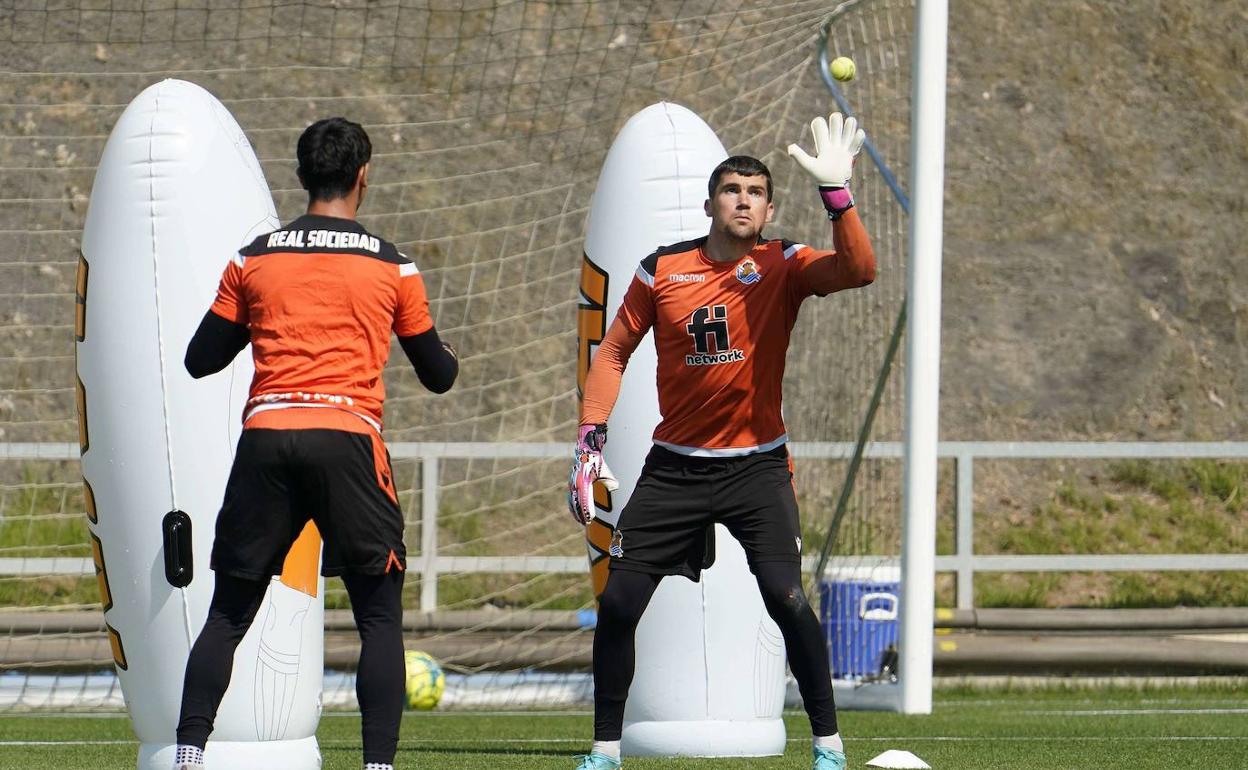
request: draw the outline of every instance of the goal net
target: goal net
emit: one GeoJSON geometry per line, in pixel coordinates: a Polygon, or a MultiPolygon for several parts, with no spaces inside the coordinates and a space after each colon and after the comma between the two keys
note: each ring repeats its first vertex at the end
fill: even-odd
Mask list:
{"type": "MultiPolygon", "coordinates": [[[[294,175],[294,142],[307,123],[338,114],[365,124],[375,148],[362,224],[397,243],[422,268],[439,331],[461,350],[461,379],[448,397],[427,395],[400,354],[387,369],[387,433],[408,525],[407,647],[433,653],[450,671],[447,706],[584,703],[594,614],[581,531],[564,511],[564,488],[576,418],[576,304],[585,217],[598,172],[615,132],[638,110],[662,99],[688,106],[713,127],[729,151],[760,156],[774,172],[778,208],[771,234],[828,245],[830,230],[809,182],[784,153],[790,141],[810,145],[808,120],[837,108],[820,73],[817,43],[826,30],[830,52],[855,58],[859,77],[841,89],[894,174],[907,177],[912,0],[866,0],[833,6],[821,0],[662,0],[603,2],[572,0],[52,0],[0,6],[0,458],[0,708],[119,706],[92,561],[77,456],[73,355],[77,253],[94,171],[109,131],[129,100],[161,77],[193,80],[221,99],[252,140],[283,221],[302,213],[306,198],[294,175]]],[[[823,541],[903,297],[905,213],[874,163],[863,156],[854,183],[859,208],[875,242],[881,270],[873,288],[806,304],[794,337],[786,378],[786,419],[798,447],[796,480],[809,544],[823,541]]],[[[870,455],[863,465],[834,550],[833,569],[869,565],[900,550],[900,462],[870,455]]],[[[327,588],[327,669],[349,672],[358,653],[344,590],[332,579],[327,588]]],[[[900,381],[895,370],[875,421],[874,441],[901,439],[900,381]]],[[[348,673],[327,677],[327,706],[353,702],[348,673]]]]}

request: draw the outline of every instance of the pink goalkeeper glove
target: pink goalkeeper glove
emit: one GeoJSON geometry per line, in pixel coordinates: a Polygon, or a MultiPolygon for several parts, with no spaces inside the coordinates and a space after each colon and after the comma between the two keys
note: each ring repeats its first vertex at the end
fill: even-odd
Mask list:
{"type": "Polygon", "coordinates": [[[568,505],[573,518],[582,525],[587,525],[595,516],[593,485],[595,481],[601,481],[607,490],[618,490],[618,483],[607,466],[602,456],[602,450],[605,445],[607,428],[604,424],[586,424],[580,426],[577,444],[574,450],[574,461],[568,484],[568,505]]]}

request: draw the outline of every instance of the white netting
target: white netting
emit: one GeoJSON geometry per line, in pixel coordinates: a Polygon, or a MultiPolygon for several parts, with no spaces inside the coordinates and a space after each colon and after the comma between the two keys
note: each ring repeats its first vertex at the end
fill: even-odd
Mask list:
{"type": "MultiPolygon", "coordinates": [[[[576,422],[575,309],[586,211],[601,163],[616,131],[636,111],[661,99],[679,102],[701,115],[731,151],[760,156],[774,170],[778,210],[771,234],[824,245],[830,236],[818,199],[783,150],[791,140],[808,144],[809,118],[836,108],[816,69],[816,41],[833,8],[821,0],[664,0],[605,2],[509,0],[71,0],[0,7],[0,426],[0,708],[52,703],[58,691],[81,705],[112,703],[79,674],[109,667],[74,449],[74,286],[77,251],[96,162],[112,125],[128,101],[159,78],[176,77],[200,83],[225,103],[255,145],[283,221],[300,214],[306,199],[294,175],[293,145],[304,125],[337,113],[364,123],[374,143],[374,167],[362,222],[416,259],[426,279],[438,328],[462,352],[462,377],[449,397],[425,394],[400,353],[387,371],[387,438],[392,444],[412,558],[420,559],[430,442],[568,442],[576,422]]],[[[566,455],[554,457],[440,457],[437,461],[438,556],[444,557],[433,615],[414,614],[407,643],[434,652],[454,673],[492,672],[463,685],[458,703],[584,698],[583,678],[552,675],[518,686],[517,670],[584,671],[588,662],[590,593],[581,540],[563,508],[566,455]]],[[[807,304],[795,335],[786,382],[786,415],[798,442],[854,440],[904,289],[905,217],[870,162],[862,160],[855,192],[881,261],[874,288],[807,304]]],[[[911,0],[848,3],[831,28],[831,49],[857,59],[858,79],[843,89],[885,159],[904,180],[908,158],[911,0]]],[[[897,553],[897,463],[868,461],[846,534],[844,553],[897,553]]],[[[799,459],[797,476],[810,543],[819,540],[844,475],[844,460],[799,459]]],[[[354,661],[354,633],[335,609],[347,606],[340,584],[330,582],[327,649],[331,668],[354,661]]],[[[889,386],[877,425],[881,439],[900,438],[899,389],[889,386]]],[[[407,600],[414,611],[430,599],[418,562],[409,572],[407,600]]]]}

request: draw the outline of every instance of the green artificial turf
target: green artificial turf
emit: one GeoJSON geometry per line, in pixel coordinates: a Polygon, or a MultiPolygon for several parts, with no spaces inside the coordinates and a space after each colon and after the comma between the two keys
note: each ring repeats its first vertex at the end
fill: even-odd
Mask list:
{"type": "MultiPolygon", "coordinates": [[[[866,761],[889,748],[907,749],[927,761],[934,770],[1068,769],[1133,770],[1191,767],[1203,770],[1243,770],[1248,767],[1248,702],[1235,690],[1217,686],[1200,689],[937,693],[931,716],[911,716],[874,712],[843,712],[840,720],[852,768],[863,768],[866,761]]],[[[471,770],[506,767],[521,770],[573,770],[575,754],[585,751],[592,724],[588,712],[441,712],[404,715],[397,769],[471,770]]],[[[0,768],[30,770],[126,770],[135,766],[138,746],[125,716],[28,714],[0,716],[0,768]]],[[[784,757],[739,759],[626,759],[625,767],[637,770],[731,770],[751,768],[809,768],[806,719],[800,713],[785,713],[791,741],[784,757]]],[[[361,766],[358,715],[327,712],[318,732],[326,770],[358,770],[361,766]]]]}

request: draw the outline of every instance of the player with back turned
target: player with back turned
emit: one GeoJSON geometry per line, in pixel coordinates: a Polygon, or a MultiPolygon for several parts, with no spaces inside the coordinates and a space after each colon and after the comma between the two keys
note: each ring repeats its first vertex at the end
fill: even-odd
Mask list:
{"type": "Polygon", "coordinates": [[[225,270],[214,302],[188,346],[185,363],[194,378],[223,370],[250,341],[255,367],[239,443],[218,518],[211,562],[216,584],[205,624],[190,653],[185,674],[174,770],[202,770],[205,746],[230,679],[234,651],[253,620],[270,581],[310,518],[323,536],[322,574],[342,576],[362,641],[356,687],[362,718],[363,758],[366,770],[393,770],[405,689],[401,596],[405,563],[402,520],[389,457],[381,438],[384,388],[381,377],[394,332],[424,386],[438,394],[449,390],[459,372],[456,354],[438,335],[429,312],[424,282],[412,261],[355,221],[367,187],[371,144],[362,126],[339,117],[312,123],[297,141],[298,175],[310,198],[306,215],[242,248],[225,270]]]}
{"type": "Polygon", "coordinates": [[[770,172],[761,161],[744,155],[727,158],[711,174],[704,208],[711,221],[708,236],[662,248],[642,260],[614,320],[597,351],[586,382],[568,501],[574,518],[586,525],[594,515],[592,484],[599,479],[610,488],[614,481],[602,458],[608,422],[629,357],[649,330],[654,332],[661,420],[634,490],[618,521],[613,537],[609,576],[600,601],[593,651],[595,698],[594,741],[578,770],[618,769],[625,702],[634,673],[636,627],[662,577],[672,574],[699,580],[710,526],[723,523],[744,548],[768,613],[780,627],[812,728],[814,770],[841,770],[845,765],[823,632],[804,592],[800,575],[801,535],[781,407],[781,387],[790,333],[801,305],[807,298],[865,286],[875,280],[875,256],[848,189],[854,159],[865,138],[854,119],[835,114],[812,121],[816,158],[791,144],[788,152],[815,180],[832,225],[834,251],[821,251],[802,244],[761,237],[774,212],[770,172]]]}

